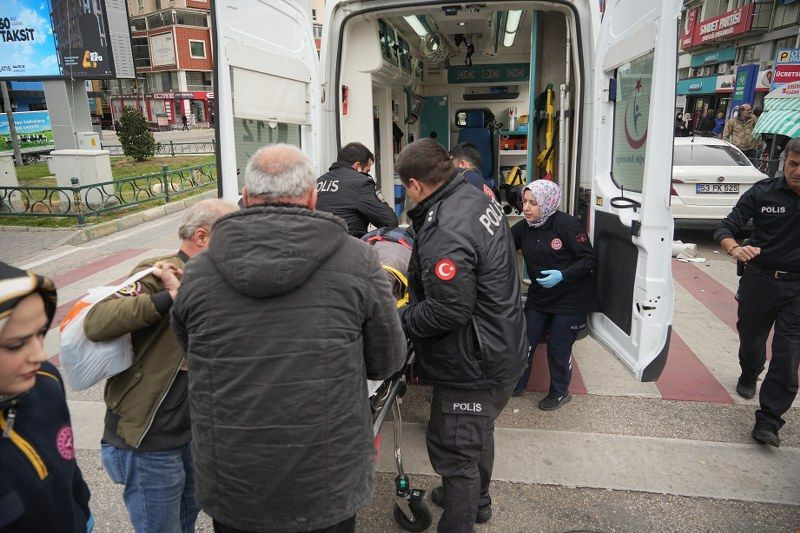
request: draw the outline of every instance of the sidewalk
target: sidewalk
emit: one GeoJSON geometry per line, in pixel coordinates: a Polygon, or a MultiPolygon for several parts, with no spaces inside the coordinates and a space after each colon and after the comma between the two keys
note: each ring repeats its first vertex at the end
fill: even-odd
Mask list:
{"type": "MultiPolygon", "coordinates": [[[[215,130],[210,128],[196,128],[188,131],[174,130],[167,131],[153,132],[156,142],[167,143],[171,141],[178,142],[209,142],[215,139],[215,130]]],[[[103,130],[101,143],[105,146],[114,146],[120,144],[115,131],[111,130],[103,130]]]]}

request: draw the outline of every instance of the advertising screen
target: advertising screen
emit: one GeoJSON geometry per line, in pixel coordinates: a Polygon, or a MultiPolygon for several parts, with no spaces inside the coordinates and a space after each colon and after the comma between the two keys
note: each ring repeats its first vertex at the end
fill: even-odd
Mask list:
{"type": "Polygon", "coordinates": [[[125,35],[117,35],[118,31],[109,31],[108,5],[114,6],[113,19],[117,16],[115,2],[64,0],[0,0],[0,78],[13,79],[34,78],[38,79],[57,78],[100,79],[123,76],[127,77],[126,73],[118,73],[115,67],[115,54],[119,53],[123,65],[127,64],[125,57],[131,54],[129,29],[124,30],[125,35]]]}

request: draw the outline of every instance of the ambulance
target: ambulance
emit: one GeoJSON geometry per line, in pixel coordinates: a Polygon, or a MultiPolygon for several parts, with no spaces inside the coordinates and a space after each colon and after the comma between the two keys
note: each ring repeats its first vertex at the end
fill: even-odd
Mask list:
{"type": "MultiPolygon", "coordinates": [[[[443,2],[436,0],[334,0],[326,2],[321,35],[313,23],[310,3],[300,0],[218,0],[213,3],[219,180],[222,197],[236,201],[240,194],[247,160],[256,149],[276,141],[298,145],[311,159],[321,176],[335,159],[338,148],[353,140],[367,145],[376,156],[373,175],[385,198],[403,215],[403,191],[394,175],[396,153],[411,141],[429,136],[448,149],[461,142],[473,142],[481,153],[481,169],[505,202],[514,180],[553,179],[563,187],[563,211],[584,216],[599,260],[597,279],[601,310],[590,317],[590,333],[640,381],[656,381],[666,364],[674,305],[671,263],[673,222],[670,205],[677,38],[681,0],[588,0],[443,2]]],[[[510,223],[520,218],[511,203],[503,204],[510,223]]]]}

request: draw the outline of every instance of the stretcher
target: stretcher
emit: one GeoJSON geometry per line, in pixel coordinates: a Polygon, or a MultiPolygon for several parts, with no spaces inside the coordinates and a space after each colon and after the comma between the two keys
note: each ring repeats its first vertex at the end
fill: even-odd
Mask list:
{"type": "MultiPolygon", "coordinates": [[[[402,399],[406,391],[414,361],[413,345],[409,341],[405,363],[402,369],[389,379],[382,381],[368,381],[369,397],[373,415],[373,434],[375,441],[376,453],[380,446],[380,431],[390,412],[392,412],[394,444],[394,457],[396,469],[395,486],[395,502],[393,513],[395,521],[405,530],[415,532],[423,531],[429,528],[432,522],[431,510],[425,498],[425,490],[412,489],[410,480],[404,471],[401,449],[402,445],[402,418],[401,411],[402,399]]],[[[366,234],[361,238],[374,247],[392,285],[393,294],[399,308],[408,303],[408,265],[414,240],[404,228],[395,229],[380,229],[366,234]]]]}

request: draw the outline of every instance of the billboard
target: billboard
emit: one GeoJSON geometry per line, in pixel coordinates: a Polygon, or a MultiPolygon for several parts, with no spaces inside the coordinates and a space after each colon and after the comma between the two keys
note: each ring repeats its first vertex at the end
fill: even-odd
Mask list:
{"type": "Polygon", "coordinates": [[[87,79],[103,79],[134,76],[129,29],[127,23],[127,10],[124,0],[102,2],[74,0],[0,0],[0,78],[21,79],[31,78],[40,79],[66,78],[87,79]],[[126,23],[120,28],[119,19],[121,15],[126,23]],[[109,16],[113,24],[114,31],[109,29],[109,16]]]}
{"type": "Polygon", "coordinates": [[[687,12],[682,32],[679,38],[681,48],[696,47],[723,38],[744,33],[751,30],[755,8],[755,3],[750,3],[741,7],[699,22],[700,8],[694,8],[687,12]]]}
{"type": "Polygon", "coordinates": [[[775,64],[773,70],[771,89],[775,89],[789,83],[800,81],[800,47],[793,49],[779,49],[776,53],[775,64]]]}
{"type": "MultiPolygon", "coordinates": [[[[20,142],[20,147],[24,148],[46,146],[53,144],[53,137],[50,119],[48,111],[32,111],[28,112],[17,112],[13,113],[14,122],[20,142]]],[[[10,137],[8,121],[6,114],[1,114],[0,119],[0,150],[8,150],[12,149],[12,142],[10,137]]]]}

